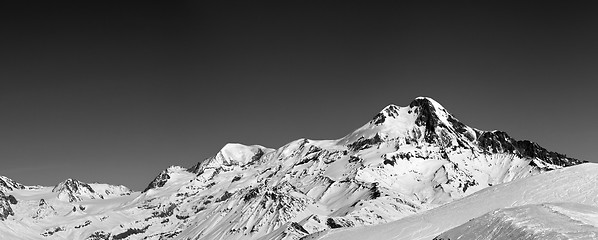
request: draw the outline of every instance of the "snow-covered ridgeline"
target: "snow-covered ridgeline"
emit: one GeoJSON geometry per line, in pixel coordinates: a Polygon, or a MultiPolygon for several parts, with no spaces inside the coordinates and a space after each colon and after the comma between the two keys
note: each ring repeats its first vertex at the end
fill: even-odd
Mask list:
{"type": "Polygon", "coordinates": [[[516,140],[499,131],[484,131],[467,126],[459,121],[437,102],[429,98],[419,97],[406,107],[391,105],[385,108],[370,121],[346,136],[335,140],[319,140],[299,139],[274,150],[257,145],[227,144],[216,155],[189,168],[173,166],[161,172],[142,193],[131,193],[123,187],[83,183],[70,179],[52,189],[16,190],[12,192],[21,201],[11,206],[15,214],[0,224],[0,233],[7,229],[14,231],[28,230],[29,238],[67,238],[71,236],[93,239],[182,238],[221,239],[297,239],[307,236],[318,236],[331,230],[381,224],[405,218],[459,199],[486,188],[583,162],[547,150],[532,142],[516,140]]]}

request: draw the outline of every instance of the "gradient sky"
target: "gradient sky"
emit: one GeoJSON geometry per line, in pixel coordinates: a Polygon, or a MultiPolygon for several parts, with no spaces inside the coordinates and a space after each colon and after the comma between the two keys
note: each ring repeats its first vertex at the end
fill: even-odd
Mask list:
{"type": "Polygon", "coordinates": [[[500,129],[519,139],[530,139],[549,149],[577,158],[596,161],[598,154],[595,138],[598,133],[596,99],[598,70],[598,7],[542,4],[529,5],[496,3],[461,5],[449,4],[360,4],[281,1],[261,4],[246,3],[164,3],[59,5],[53,2],[3,5],[0,28],[0,173],[25,184],[53,185],[69,177],[84,181],[123,184],[140,191],[161,171],[171,165],[190,166],[215,154],[228,141],[276,148],[298,138],[333,139],[341,137],[370,120],[377,112],[390,103],[405,107],[417,96],[433,97],[464,123],[483,130],[500,129]]]}

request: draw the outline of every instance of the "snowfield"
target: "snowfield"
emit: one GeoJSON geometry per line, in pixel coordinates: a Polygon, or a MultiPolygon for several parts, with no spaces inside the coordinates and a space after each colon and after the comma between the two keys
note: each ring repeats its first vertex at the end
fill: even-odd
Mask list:
{"type": "MultiPolygon", "coordinates": [[[[431,239],[444,232],[465,223],[470,220],[497,209],[533,204],[568,202],[589,205],[595,207],[590,207],[591,211],[577,211],[580,218],[586,218],[587,222],[595,226],[596,220],[595,208],[598,204],[598,164],[590,163],[583,164],[553,171],[535,176],[506,183],[485,189],[469,196],[425,212],[392,222],[379,225],[332,231],[320,239],[341,239],[345,240],[358,239],[431,239]],[[585,217],[583,213],[589,213],[585,217]]],[[[454,236],[456,232],[463,232],[462,229],[457,229],[440,236],[454,236]]],[[[573,219],[576,214],[571,214],[573,219]]]]}

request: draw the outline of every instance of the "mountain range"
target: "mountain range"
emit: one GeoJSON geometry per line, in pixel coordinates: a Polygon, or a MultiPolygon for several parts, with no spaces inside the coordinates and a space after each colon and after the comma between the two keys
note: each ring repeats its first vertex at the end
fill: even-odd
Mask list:
{"type": "MultiPolygon", "coordinates": [[[[234,143],[227,144],[214,156],[189,167],[172,166],[159,173],[142,192],[133,192],[123,186],[94,183],[88,184],[70,178],[52,187],[25,186],[5,177],[0,178],[0,235],[18,239],[325,239],[414,239],[421,235],[422,239],[450,239],[464,234],[457,224],[464,224],[467,218],[483,217],[474,221],[477,227],[491,222],[501,226],[501,220],[526,212],[542,212],[537,216],[546,216],[542,209],[564,209],[570,212],[594,208],[567,204],[529,206],[483,215],[497,208],[512,207],[534,202],[528,198],[529,191],[515,191],[529,188],[535,180],[551,181],[550,176],[562,179],[573,178],[572,171],[596,166],[546,149],[531,141],[514,139],[504,132],[479,130],[464,124],[433,99],[419,96],[406,107],[388,105],[368,122],[342,138],[331,140],[298,139],[276,149],[255,145],[250,146],[234,143]],[[493,205],[494,191],[525,200],[510,202],[498,199],[493,205]],[[464,201],[478,210],[460,215],[464,201]],[[441,220],[420,219],[427,216],[441,220]],[[383,231],[379,226],[388,226],[383,231]],[[453,227],[457,228],[440,235],[453,227]]],[[[550,200],[565,201],[569,192],[550,200]]],[[[538,183],[534,187],[551,189],[538,183]]],[[[491,230],[480,228],[479,232],[484,233],[491,230]]]]}

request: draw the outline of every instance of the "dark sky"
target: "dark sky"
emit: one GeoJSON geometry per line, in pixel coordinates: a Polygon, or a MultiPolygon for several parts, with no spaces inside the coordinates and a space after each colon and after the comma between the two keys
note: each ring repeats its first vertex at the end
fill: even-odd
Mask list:
{"type": "Polygon", "coordinates": [[[341,2],[325,4],[315,1],[283,1],[267,3],[175,3],[167,1],[162,3],[122,4],[101,3],[80,5],[49,2],[37,4],[3,5],[0,22],[0,173],[25,184],[53,185],[69,177],[84,181],[123,184],[140,191],[162,170],[171,165],[189,166],[213,155],[228,141],[276,148],[298,138],[333,139],[341,137],[370,120],[377,112],[390,103],[405,106],[416,96],[431,96],[466,124],[485,130],[500,129],[519,139],[530,139],[549,149],[592,162],[598,154],[595,137],[598,132],[596,100],[598,71],[598,8],[587,5],[518,4],[492,3],[462,5],[450,4],[382,4],[372,3],[352,4],[341,2]]]}

